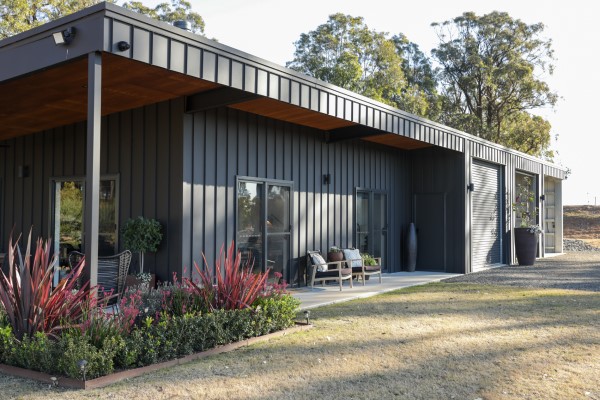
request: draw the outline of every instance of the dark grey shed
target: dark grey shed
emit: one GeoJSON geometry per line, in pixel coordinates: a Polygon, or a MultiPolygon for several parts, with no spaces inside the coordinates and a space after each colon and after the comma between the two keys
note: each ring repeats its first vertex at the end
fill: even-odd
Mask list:
{"type": "MultiPolygon", "coordinates": [[[[116,228],[128,218],[140,215],[156,218],[165,226],[165,239],[159,251],[146,260],[161,279],[169,279],[172,273],[189,274],[194,260],[200,261],[202,252],[212,261],[223,244],[260,239],[262,267],[278,264],[287,279],[297,285],[304,284],[302,257],[310,250],[333,246],[362,246],[384,257],[388,273],[403,270],[404,261],[404,235],[409,222],[416,222],[420,234],[418,268],[467,273],[479,268],[515,262],[512,229],[516,221],[511,208],[516,182],[524,176],[531,176],[538,194],[539,222],[545,233],[538,253],[562,252],[562,219],[561,184],[566,172],[563,168],[407,113],[166,24],[160,23],[105,2],[0,42],[0,252],[5,248],[10,231],[27,231],[33,226],[34,235],[54,236],[56,229],[57,189],[65,182],[85,182],[85,251],[91,261],[97,255],[101,208],[97,199],[107,193],[117,199],[112,206],[116,228]],[[257,232],[244,230],[242,188],[261,199],[257,232]],[[73,27],[77,35],[70,44],[55,44],[52,35],[73,27]],[[269,218],[275,213],[284,220],[275,227],[269,218]]],[[[118,232],[111,243],[119,250],[118,232]]]]}

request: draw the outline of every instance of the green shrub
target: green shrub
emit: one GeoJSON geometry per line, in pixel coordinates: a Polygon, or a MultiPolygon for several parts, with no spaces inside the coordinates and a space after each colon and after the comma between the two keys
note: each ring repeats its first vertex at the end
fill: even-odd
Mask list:
{"type": "Polygon", "coordinates": [[[13,341],[13,347],[7,362],[11,365],[33,370],[51,373],[55,371],[55,358],[57,354],[57,350],[55,344],[49,339],[47,335],[41,332],[36,332],[33,338],[26,336],[19,342],[13,341]]]}
{"type": "Polygon", "coordinates": [[[86,379],[91,379],[112,373],[114,369],[114,361],[116,354],[124,348],[124,341],[120,338],[106,338],[102,344],[101,350],[91,344],[87,337],[67,334],[63,334],[57,343],[59,352],[59,356],[56,361],[58,371],[68,377],[79,379],[83,379],[83,374],[78,364],[82,360],[88,361],[85,370],[86,379]]]}
{"type": "Polygon", "coordinates": [[[297,309],[301,302],[288,294],[274,294],[270,296],[259,298],[254,302],[253,307],[256,311],[258,324],[255,335],[257,336],[284,329],[294,325],[297,309]]]}
{"type": "Polygon", "coordinates": [[[16,341],[14,336],[12,333],[12,329],[10,325],[6,325],[0,328],[0,363],[9,364],[12,356],[12,352],[16,345],[16,341]]]}

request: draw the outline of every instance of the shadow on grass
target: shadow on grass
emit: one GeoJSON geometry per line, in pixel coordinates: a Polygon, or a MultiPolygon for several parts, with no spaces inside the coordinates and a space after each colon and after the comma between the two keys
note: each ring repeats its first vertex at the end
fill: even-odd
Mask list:
{"type": "MultiPolygon", "coordinates": [[[[312,311],[316,328],[311,330],[189,364],[154,373],[103,389],[82,393],[65,390],[49,392],[36,385],[25,393],[46,398],[91,398],[100,397],[127,398],[164,398],[181,396],[237,399],[294,398],[412,398],[478,398],[485,391],[502,391],[521,376],[534,377],[544,372],[535,360],[545,354],[575,349],[597,349],[600,338],[599,325],[600,293],[568,292],[438,283],[394,292],[372,298],[319,308],[312,311]],[[451,320],[466,320],[467,326],[449,327],[451,320]],[[411,331],[411,325],[418,322],[425,327],[420,333],[411,331]],[[536,333],[529,341],[520,337],[521,332],[536,333]],[[520,360],[524,354],[533,355],[534,361],[520,360]],[[427,348],[416,357],[416,349],[427,348]],[[404,331],[391,331],[403,325],[404,331]],[[579,331],[591,334],[574,336],[579,331]],[[484,319],[489,326],[480,325],[484,319]]],[[[598,376],[598,360],[590,362],[591,371],[587,380],[598,376]]],[[[548,369],[563,368],[554,360],[548,369]]]]}

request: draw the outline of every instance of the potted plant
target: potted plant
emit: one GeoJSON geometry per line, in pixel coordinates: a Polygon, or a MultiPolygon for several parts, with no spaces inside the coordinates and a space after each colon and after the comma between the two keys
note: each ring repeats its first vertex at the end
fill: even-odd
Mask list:
{"type": "Polygon", "coordinates": [[[534,205],[536,200],[535,192],[532,188],[532,179],[529,177],[524,177],[522,182],[517,185],[516,197],[513,206],[513,210],[520,219],[520,226],[514,228],[515,246],[516,255],[519,265],[534,265],[537,252],[537,244],[538,236],[541,232],[540,226],[536,224],[536,219],[538,212],[538,208],[534,205]]]}
{"type": "Polygon", "coordinates": [[[125,247],[133,251],[139,252],[139,270],[136,277],[139,284],[148,284],[155,278],[149,273],[144,273],[144,252],[156,252],[162,239],[161,225],[157,220],[141,217],[127,220],[122,228],[121,232],[125,247]]]}
{"type": "Polygon", "coordinates": [[[335,246],[331,246],[328,251],[327,256],[329,262],[340,261],[342,261],[344,257],[342,251],[339,247],[335,246]]]}
{"type": "Polygon", "coordinates": [[[361,257],[365,266],[377,266],[377,262],[374,257],[367,253],[361,253],[361,257]]]}

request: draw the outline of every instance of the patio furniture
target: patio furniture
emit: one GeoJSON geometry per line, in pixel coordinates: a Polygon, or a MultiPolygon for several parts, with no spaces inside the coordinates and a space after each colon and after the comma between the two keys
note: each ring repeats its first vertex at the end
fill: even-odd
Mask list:
{"type": "MultiPolygon", "coordinates": [[[[99,290],[103,293],[113,293],[108,304],[113,304],[118,303],[123,295],[125,288],[126,277],[127,277],[132,256],[131,250],[126,250],[118,254],[111,256],[98,257],[98,284],[99,290]]],[[[72,269],[77,266],[80,261],[84,258],[84,254],[79,252],[74,251],[69,254],[69,263],[72,269]]]]}
{"type": "Polygon", "coordinates": [[[353,277],[361,278],[364,287],[365,283],[366,277],[372,275],[379,275],[379,283],[383,282],[382,281],[382,268],[381,257],[373,257],[377,263],[375,266],[365,265],[364,261],[358,249],[342,249],[346,265],[351,268],[353,277]]]}
{"type": "Polygon", "coordinates": [[[342,291],[342,284],[344,280],[349,280],[351,289],[353,287],[352,278],[352,268],[343,268],[342,261],[326,262],[320,252],[321,251],[308,251],[307,258],[307,264],[310,266],[309,271],[311,278],[311,288],[314,288],[314,283],[320,281],[324,285],[325,281],[335,281],[339,282],[340,291],[342,291]]]}

